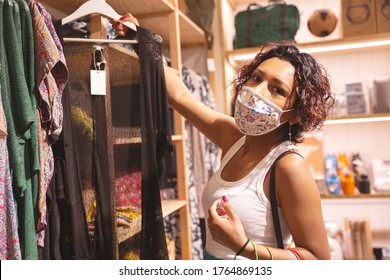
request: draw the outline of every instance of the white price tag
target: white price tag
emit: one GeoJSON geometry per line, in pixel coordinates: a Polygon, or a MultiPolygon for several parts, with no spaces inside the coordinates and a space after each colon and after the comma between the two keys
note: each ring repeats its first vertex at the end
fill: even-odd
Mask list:
{"type": "Polygon", "coordinates": [[[91,95],[106,95],[106,72],[103,70],[91,70],[90,76],[91,88],[91,95]]]}

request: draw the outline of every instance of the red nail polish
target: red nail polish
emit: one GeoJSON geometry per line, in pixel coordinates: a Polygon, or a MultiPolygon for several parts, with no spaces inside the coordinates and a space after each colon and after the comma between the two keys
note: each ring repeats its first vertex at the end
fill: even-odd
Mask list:
{"type": "Polygon", "coordinates": [[[126,19],[126,16],[122,16],[121,18],[120,16],[120,20],[122,20],[126,19]]]}
{"type": "Polygon", "coordinates": [[[225,204],[228,200],[226,196],[224,194],[222,197],[223,202],[225,202],[225,204]]]}

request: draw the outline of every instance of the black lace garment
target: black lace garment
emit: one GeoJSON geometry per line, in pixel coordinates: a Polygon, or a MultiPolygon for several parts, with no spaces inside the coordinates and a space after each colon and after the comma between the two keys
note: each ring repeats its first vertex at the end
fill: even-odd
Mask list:
{"type": "Polygon", "coordinates": [[[69,73],[68,89],[64,94],[64,122],[69,122],[64,128],[62,141],[58,142],[54,152],[56,157],[56,174],[60,175],[53,180],[50,193],[62,194],[61,198],[50,200],[51,208],[49,228],[51,234],[47,238],[56,236],[56,239],[45,240],[53,254],[46,252],[45,258],[80,259],[168,259],[161,203],[160,188],[163,183],[166,156],[172,152],[170,116],[167,102],[163,68],[161,38],[148,30],[137,27],[137,43],[132,51],[114,43],[103,44],[103,54],[107,62],[104,66],[107,74],[107,96],[90,95],[90,70],[93,66],[94,43],[65,43],[64,47],[69,73]],[[117,178],[134,178],[134,170],[141,170],[140,213],[137,213],[137,197],[132,197],[135,203],[124,210],[116,207],[117,178]],[[128,225],[118,224],[119,213],[125,213],[121,221],[127,218],[128,225]]]}
{"type": "Polygon", "coordinates": [[[162,38],[147,30],[140,27],[137,28],[140,64],[141,88],[141,121],[143,118],[142,133],[142,217],[142,230],[141,259],[168,259],[163,221],[159,186],[162,182],[164,167],[164,159],[167,154],[172,151],[170,119],[166,94],[166,89],[163,69],[162,56],[162,38]]]}

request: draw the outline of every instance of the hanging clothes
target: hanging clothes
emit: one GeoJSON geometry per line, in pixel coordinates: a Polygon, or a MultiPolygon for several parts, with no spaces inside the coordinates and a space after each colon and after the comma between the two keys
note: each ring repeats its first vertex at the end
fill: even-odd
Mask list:
{"type": "Polygon", "coordinates": [[[171,122],[169,113],[162,58],[162,38],[148,30],[141,27],[137,26],[138,52],[140,60],[141,86],[141,109],[142,155],[142,237],[141,259],[168,259],[167,249],[161,204],[160,187],[163,183],[165,168],[165,159],[172,151],[172,133],[170,124],[171,122]]]}
{"type": "MultiPolygon", "coordinates": [[[[186,147],[186,158],[187,166],[192,167],[192,171],[188,169],[189,174],[191,174],[189,182],[189,188],[191,195],[190,202],[190,210],[192,218],[192,224],[193,253],[199,259],[203,258],[202,226],[201,221],[204,217],[203,210],[201,206],[201,196],[209,179],[214,173],[219,164],[218,155],[218,148],[194,127],[186,121],[187,140],[186,147]]],[[[214,96],[206,76],[197,73],[188,67],[182,66],[182,73],[183,81],[195,97],[210,108],[215,109],[215,103],[214,96]]]]}
{"type": "MultiPolygon", "coordinates": [[[[112,235],[108,232],[108,236],[103,236],[103,226],[107,227],[106,231],[111,231],[111,196],[108,188],[100,185],[98,179],[101,175],[101,170],[95,169],[94,134],[93,118],[94,114],[92,97],[89,88],[89,72],[93,47],[92,43],[80,46],[64,44],[65,55],[69,73],[68,85],[63,95],[64,118],[63,131],[57,143],[52,146],[55,159],[55,180],[53,179],[48,191],[48,207],[50,204],[49,221],[50,240],[45,242],[51,245],[53,253],[45,253],[43,258],[78,259],[112,259],[112,235]],[[109,203],[102,209],[109,212],[104,217],[105,224],[99,220],[101,226],[95,229],[100,231],[94,235],[92,240],[89,234],[86,214],[87,215],[90,205],[86,205],[86,200],[82,197],[92,194],[90,201],[95,200],[95,192],[90,192],[96,183],[96,189],[106,191],[98,196],[103,201],[109,203]],[[59,236],[58,241],[50,236],[59,236]]],[[[59,22],[56,33],[61,34],[62,26],[59,22]]],[[[102,207],[98,203],[99,215],[102,207]]]]}
{"type": "Polygon", "coordinates": [[[53,146],[53,152],[55,159],[54,175],[47,191],[47,232],[45,236],[45,245],[42,251],[42,259],[76,259],[80,260],[87,259],[93,259],[83,203],[80,182],[78,179],[78,167],[76,159],[75,143],[73,140],[73,134],[69,96],[66,90],[63,96],[64,116],[63,131],[58,141],[53,146]]]}
{"type": "MultiPolygon", "coordinates": [[[[199,209],[201,204],[199,192],[207,181],[207,171],[205,167],[205,136],[202,134],[187,121],[185,121],[186,135],[186,141],[185,145],[186,149],[186,168],[188,179],[188,191],[191,221],[192,259],[202,259],[203,253],[203,248],[201,231],[200,218],[201,218],[199,209]]],[[[197,78],[199,76],[195,72],[184,66],[182,68],[182,77],[183,81],[197,99],[200,100],[200,85],[197,78]]]]}
{"type": "MultiPolygon", "coordinates": [[[[186,136],[186,172],[188,179],[188,188],[189,206],[191,221],[190,227],[191,231],[192,259],[203,259],[204,231],[202,224],[204,216],[200,201],[201,195],[207,182],[218,168],[219,164],[219,150],[217,146],[210,141],[187,121],[185,122],[186,136]]],[[[184,65],[182,68],[182,79],[189,90],[196,98],[211,108],[215,109],[215,103],[214,96],[207,78],[203,75],[199,74],[184,65]]],[[[171,238],[178,236],[180,231],[179,224],[179,219],[178,215],[172,215],[166,219],[166,230],[171,238]]],[[[176,254],[180,259],[180,243],[176,241],[176,254]]]]}
{"type": "Polygon", "coordinates": [[[7,144],[12,175],[12,186],[17,207],[18,221],[18,230],[23,259],[38,259],[36,233],[36,226],[37,218],[36,211],[38,195],[38,172],[39,168],[38,149],[38,132],[36,114],[36,103],[34,91],[35,86],[34,75],[34,47],[32,22],[30,12],[26,2],[21,0],[5,0],[0,3],[0,12],[3,16],[0,31],[0,57],[1,71],[0,75],[2,91],[2,100],[7,123],[7,144]]]}
{"type": "MultiPolygon", "coordinates": [[[[172,151],[170,122],[161,59],[161,38],[140,27],[137,31],[138,45],[136,50],[139,58],[138,69],[133,69],[130,58],[124,51],[119,52],[116,44],[103,44],[102,54],[108,62],[103,66],[108,78],[107,89],[107,96],[91,96],[90,91],[90,70],[93,65],[94,43],[64,43],[65,56],[69,72],[69,80],[67,89],[63,96],[64,114],[64,127],[59,141],[53,147],[56,160],[54,178],[48,191],[49,223],[49,235],[45,241],[56,253],[56,257],[69,258],[111,259],[118,257],[113,255],[116,229],[114,227],[116,218],[129,218],[128,212],[120,212],[115,208],[115,183],[119,189],[130,182],[129,178],[138,178],[137,170],[141,170],[141,181],[137,183],[141,189],[141,201],[126,200],[141,208],[142,223],[138,247],[139,259],[168,259],[162,217],[160,190],[160,179],[164,172],[164,159],[167,153],[172,151]],[[139,144],[127,144],[110,146],[111,137],[117,138],[119,132],[132,127],[137,131],[137,137],[141,139],[139,144]],[[136,70],[142,79],[120,79],[122,72],[131,75],[136,70]],[[60,240],[55,247],[52,240],[52,236],[60,236],[60,240]],[[106,161],[113,156],[114,162],[106,161]],[[113,128],[109,127],[111,118],[113,128]],[[68,228],[63,233],[62,227],[68,228]],[[109,173],[112,168],[115,172],[109,173]]],[[[53,257],[52,252],[45,252],[45,258],[53,257]]]]}
{"type": "MultiPolygon", "coordinates": [[[[218,147],[207,138],[203,138],[205,139],[205,162],[204,166],[207,171],[207,180],[203,180],[202,182],[208,181],[215,173],[219,169],[220,161],[220,151],[218,147]]],[[[216,104],[213,92],[212,92],[210,84],[208,78],[204,75],[198,74],[197,77],[199,85],[199,93],[200,99],[202,103],[214,110],[216,110],[216,104]]],[[[202,184],[200,190],[198,190],[198,195],[204,191],[205,185],[206,184],[202,184]]],[[[201,215],[200,216],[204,219],[203,207],[199,206],[201,215]]]]}
{"type": "Polygon", "coordinates": [[[20,247],[17,223],[17,216],[12,188],[12,184],[8,157],[7,138],[7,127],[1,99],[1,85],[0,88],[0,199],[1,197],[0,206],[0,215],[1,219],[0,224],[0,260],[20,260],[22,256],[20,247]]]}
{"type": "Polygon", "coordinates": [[[38,215],[38,223],[37,227],[38,233],[38,245],[44,246],[44,238],[45,234],[47,210],[46,193],[54,172],[54,159],[51,145],[56,142],[62,130],[63,115],[62,96],[67,80],[68,73],[64,56],[61,44],[54,27],[50,15],[41,4],[31,0],[28,1],[34,26],[34,38],[35,42],[40,42],[35,44],[35,73],[37,88],[38,112],[37,110],[38,128],[39,160],[40,161],[39,182],[38,215]]]}

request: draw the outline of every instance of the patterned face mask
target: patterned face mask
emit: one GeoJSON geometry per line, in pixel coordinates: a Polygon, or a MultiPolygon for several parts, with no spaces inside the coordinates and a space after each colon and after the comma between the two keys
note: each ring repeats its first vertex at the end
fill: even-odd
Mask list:
{"type": "Polygon", "coordinates": [[[252,136],[257,136],[265,134],[275,129],[281,125],[280,120],[282,113],[292,111],[293,109],[284,111],[276,105],[261,95],[251,88],[244,85],[241,91],[238,95],[235,106],[235,112],[234,117],[239,130],[244,134],[252,136]]]}

